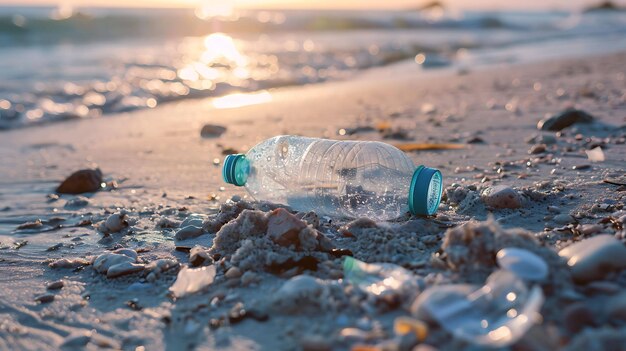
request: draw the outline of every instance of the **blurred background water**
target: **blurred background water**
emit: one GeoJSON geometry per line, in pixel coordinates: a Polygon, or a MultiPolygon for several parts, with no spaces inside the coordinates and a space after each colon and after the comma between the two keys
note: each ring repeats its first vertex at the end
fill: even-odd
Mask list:
{"type": "Polygon", "coordinates": [[[410,73],[419,74],[420,70],[447,67],[467,69],[480,65],[507,62],[525,62],[544,58],[609,52],[626,48],[626,11],[569,12],[561,11],[506,12],[449,11],[440,6],[403,11],[291,10],[235,10],[216,2],[209,7],[193,9],[125,9],[46,7],[0,7],[0,130],[62,120],[88,118],[143,108],[153,108],[160,104],[181,99],[222,96],[230,93],[260,91],[280,86],[299,85],[346,78],[366,69],[411,60],[415,63],[410,73]]]}

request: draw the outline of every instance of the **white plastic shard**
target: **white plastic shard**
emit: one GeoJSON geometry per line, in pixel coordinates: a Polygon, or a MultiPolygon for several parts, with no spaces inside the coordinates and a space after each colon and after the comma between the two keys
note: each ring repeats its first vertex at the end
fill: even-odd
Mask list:
{"type": "Polygon", "coordinates": [[[479,345],[494,347],[503,347],[512,344],[521,338],[529,329],[533,325],[541,320],[539,312],[543,304],[544,298],[542,290],[539,286],[535,286],[528,290],[523,282],[512,273],[505,270],[498,270],[491,275],[484,286],[477,289],[467,285],[447,285],[431,287],[422,293],[416,300],[412,308],[414,314],[418,309],[423,309],[445,329],[458,338],[479,345]]]}
{"type": "Polygon", "coordinates": [[[182,297],[186,295],[195,293],[203,289],[207,286],[213,283],[216,273],[216,269],[214,265],[196,268],[189,268],[185,267],[181,269],[174,284],[170,287],[170,291],[177,297],[182,297]]]}
{"type": "Polygon", "coordinates": [[[601,147],[599,146],[589,150],[585,150],[586,155],[587,154],[589,161],[594,162],[601,162],[605,161],[605,155],[601,147]]]}
{"type": "Polygon", "coordinates": [[[499,251],[496,256],[497,262],[499,267],[511,272],[520,278],[529,281],[541,281],[547,277],[549,269],[545,260],[532,252],[524,249],[516,248],[506,248],[499,251]]]}
{"type": "Polygon", "coordinates": [[[409,293],[411,294],[419,292],[418,277],[409,271],[397,265],[386,263],[369,264],[347,256],[344,261],[344,276],[347,281],[363,290],[375,295],[392,294],[404,294],[409,293]]]}

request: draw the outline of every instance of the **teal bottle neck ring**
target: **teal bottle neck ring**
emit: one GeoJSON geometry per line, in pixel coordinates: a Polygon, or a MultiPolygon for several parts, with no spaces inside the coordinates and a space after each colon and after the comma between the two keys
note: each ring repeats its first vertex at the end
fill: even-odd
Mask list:
{"type": "Polygon", "coordinates": [[[244,154],[232,154],[225,157],[223,166],[222,170],[222,174],[223,180],[227,183],[232,184],[238,186],[245,186],[249,174],[250,168],[250,163],[246,158],[244,154]]]}
{"type": "Polygon", "coordinates": [[[413,175],[410,187],[408,201],[410,213],[414,215],[433,215],[437,210],[441,200],[443,188],[442,175],[440,171],[436,169],[427,167],[420,165],[415,171],[413,175]]]}

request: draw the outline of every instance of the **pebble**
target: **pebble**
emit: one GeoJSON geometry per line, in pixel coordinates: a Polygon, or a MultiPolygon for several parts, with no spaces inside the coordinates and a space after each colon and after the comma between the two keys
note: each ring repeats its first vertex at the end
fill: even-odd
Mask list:
{"type": "Polygon", "coordinates": [[[558,224],[564,225],[567,224],[574,222],[574,218],[571,215],[567,214],[558,214],[553,217],[553,221],[558,224]]]}
{"type": "Polygon", "coordinates": [[[544,153],[546,150],[546,145],[544,144],[536,144],[535,146],[534,144],[528,152],[530,154],[537,154],[544,153]]]}
{"type": "Polygon", "coordinates": [[[233,266],[226,271],[225,276],[226,278],[231,279],[238,278],[242,276],[242,274],[241,270],[237,267],[233,266]]]}
{"type": "Polygon", "coordinates": [[[188,225],[176,232],[175,237],[176,240],[184,240],[197,237],[201,235],[202,235],[203,232],[201,227],[199,227],[191,225],[188,225]]]}
{"type": "Polygon", "coordinates": [[[125,262],[113,265],[106,271],[107,278],[115,278],[121,276],[130,274],[142,271],[145,267],[141,264],[137,264],[129,262],[125,262]]]}
{"type": "Polygon", "coordinates": [[[128,226],[127,218],[125,213],[117,213],[110,215],[107,219],[104,224],[104,228],[107,233],[115,233],[119,232],[128,226]]]}
{"type": "Polygon", "coordinates": [[[572,333],[577,333],[585,327],[594,324],[594,315],[592,311],[583,303],[579,302],[567,306],[564,311],[563,314],[564,325],[566,329],[572,333]]]}
{"type": "Polygon", "coordinates": [[[548,265],[543,259],[532,252],[527,250],[512,247],[500,250],[496,256],[497,262],[500,267],[513,273],[523,279],[531,281],[540,281],[546,278],[548,274],[548,265]]]}
{"type": "Polygon", "coordinates": [[[57,193],[66,194],[80,194],[98,191],[100,189],[103,182],[102,173],[99,169],[84,169],[75,172],[63,181],[56,190],[57,193]]]}
{"type": "Polygon", "coordinates": [[[300,241],[299,236],[300,231],[308,225],[293,215],[283,208],[279,208],[271,213],[268,220],[268,227],[267,234],[270,239],[279,245],[287,247],[293,245],[298,245],[300,241]]]}
{"type": "MultiPolygon", "coordinates": [[[[125,263],[134,263],[136,260],[136,252],[135,257],[122,253],[105,253],[95,258],[92,264],[94,269],[98,272],[102,274],[107,274],[108,270],[114,266],[125,263]]],[[[115,269],[119,269],[123,267],[119,267],[115,269]]]]}
{"type": "Polygon", "coordinates": [[[48,284],[47,287],[48,290],[57,290],[63,288],[64,284],[65,283],[61,280],[57,280],[59,281],[55,281],[48,284]]]}
{"type": "Polygon", "coordinates": [[[75,209],[85,207],[89,205],[89,199],[83,196],[78,196],[74,198],[69,200],[68,200],[64,206],[64,208],[69,209],[75,209]]]}
{"type": "Polygon", "coordinates": [[[200,134],[202,137],[207,138],[219,137],[220,136],[225,132],[226,132],[227,128],[219,125],[209,124],[205,124],[202,128],[200,134]]]}
{"type": "Polygon", "coordinates": [[[572,125],[578,123],[591,123],[595,119],[591,115],[584,111],[580,110],[572,109],[568,109],[558,114],[548,118],[542,120],[537,123],[537,128],[541,130],[555,131],[559,131],[572,125]]]}
{"type": "Polygon", "coordinates": [[[213,261],[204,247],[197,245],[190,249],[189,261],[192,266],[199,266],[204,264],[205,263],[213,263],[213,261]]]}
{"type": "Polygon", "coordinates": [[[44,294],[36,297],[35,300],[36,301],[42,304],[47,303],[54,301],[55,297],[55,295],[49,294],[44,294]]]}
{"type": "Polygon", "coordinates": [[[66,259],[68,258],[64,258],[56,260],[50,263],[49,264],[49,268],[53,268],[74,269],[83,266],[89,265],[90,261],[80,258],[66,259]]]}
{"type": "Polygon", "coordinates": [[[579,283],[585,283],[603,278],[606,273],[611,270],[620,270],[626,268],[626,247],[621,242],[611,235],[603,234],[575,243],[563,249],[559,252],[559,256],[564,257],[570,267],[574,280],[579,283]]]}
{"type": "Polygon", "coordinates": [[[481,197],[484,203],[488,206],[497,209],[514,209],[522,207],[522,198],[516,190],[510,187],[503,185],[497,185],[488,188],[484,190],[481,197]]]}
{"type": "Polygon", "coordinates": [[[597,224],[583,224],[580,229],[580,230],[584,235],[588,235],[598,233],[604,230],[604,226],[597,224]]]}

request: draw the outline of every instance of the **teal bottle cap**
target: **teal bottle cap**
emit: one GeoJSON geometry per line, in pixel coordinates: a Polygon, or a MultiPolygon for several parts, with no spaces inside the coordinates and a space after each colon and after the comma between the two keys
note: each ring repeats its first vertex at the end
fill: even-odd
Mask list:
{"type": "Polygon", "coordinates": [[[420,165],[414,172],[411,183],[409,193],[409,210],[414,215],[433,215],[437,210],[440,203],[443,189],[442,175],[440,171],[436,169],[427,167],[420,165]]]}
{"type": "Polygon", "coordinates": [[[222,171],[223,180],[227,183],[232,184],[238,186],[242,186],[246,183],[249,170],[249,163],[246,159],[244,154],[232,154],[225,157],[224,161],[222,171]]]}

